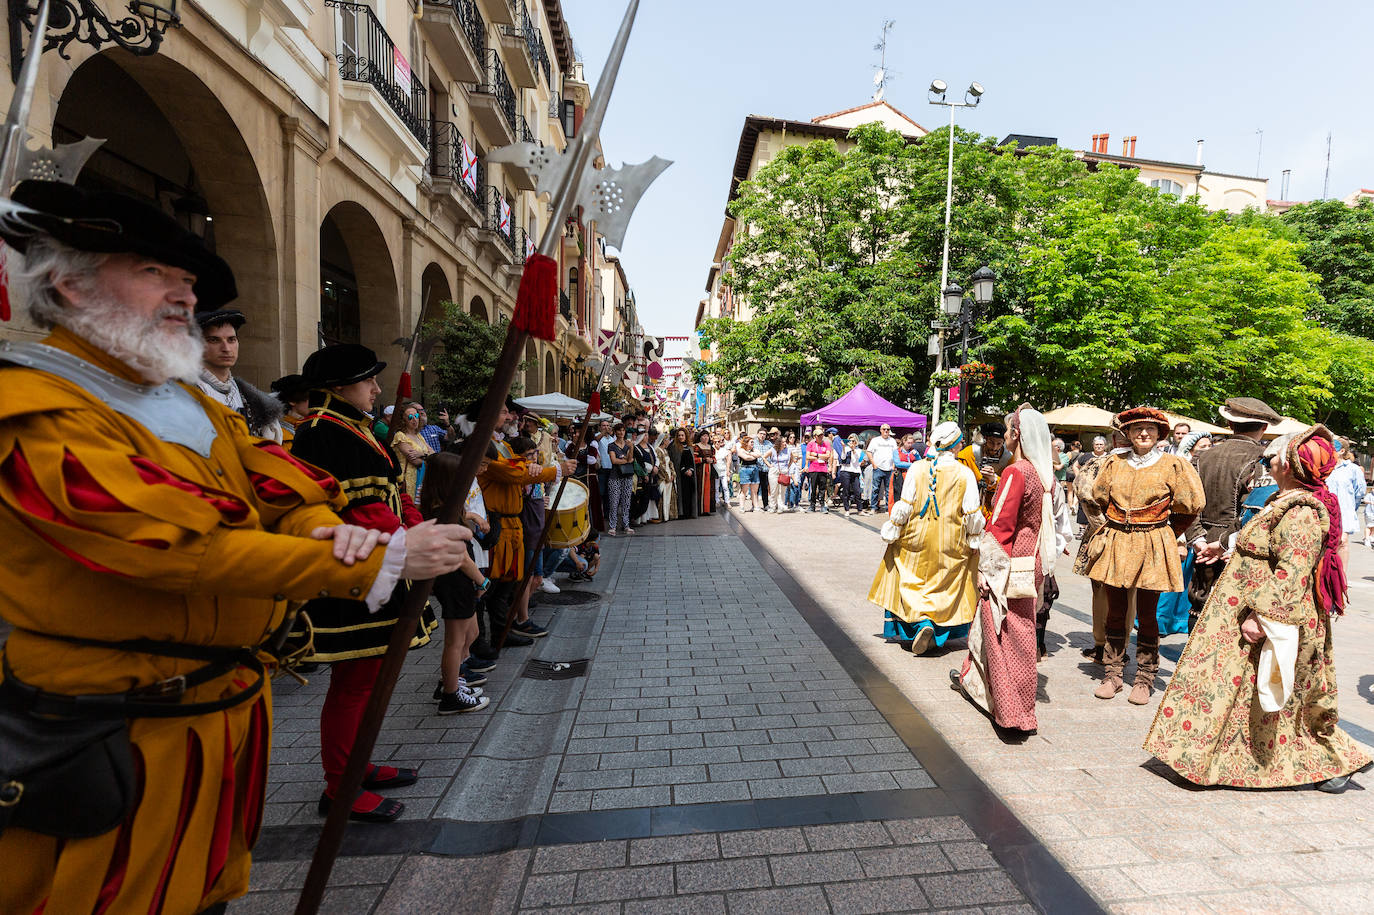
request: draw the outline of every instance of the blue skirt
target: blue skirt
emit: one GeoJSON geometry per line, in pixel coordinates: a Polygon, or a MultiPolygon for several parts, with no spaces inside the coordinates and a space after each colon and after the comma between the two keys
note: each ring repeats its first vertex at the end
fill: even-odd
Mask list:
{"type": "Polygon", "coordinates": [[[885,611],[883,634],[885,638],[908,642],[912,641],[921,628],[930,628],[934,633],[932,640],[933,646],[942,647],[949,638],[962,638],[968,635],[970,624],[967,623],[952,627],[937,626],[928,620],[921,620],[915,623],[909,623],[893,616],[889,611],[885,611]]]}
{"type": "Polygon", "coordinates": [[[1189,629],[1189,618],[1191,603],[1187,593],[1194,565],[1194,552],[1190,549],[1182,565],[1183,590],[1179,592],[1172,592],[1161,594],[1158,600],[1156,612],[1160,636],[1178,633],[1187,633],[1189,629]]]}

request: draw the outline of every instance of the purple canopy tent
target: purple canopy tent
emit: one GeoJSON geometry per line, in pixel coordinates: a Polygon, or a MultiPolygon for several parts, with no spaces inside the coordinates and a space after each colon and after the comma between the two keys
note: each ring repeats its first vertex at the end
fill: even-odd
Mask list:
{"type": "Polygon", "coordinates": [[[824,407],[801,416],[800,421],[803,426],[819,425],[840,427],[849,426],[870,426],[885,423],[900,431],[926,429],[927,421],[926,416],[901,409],[879,396],[861,381],[838,400],[824,407]]]}

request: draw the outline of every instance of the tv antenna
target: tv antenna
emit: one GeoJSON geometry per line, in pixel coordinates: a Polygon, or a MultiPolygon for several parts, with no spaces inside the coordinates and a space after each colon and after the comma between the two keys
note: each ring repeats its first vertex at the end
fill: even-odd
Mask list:
{"type": "Polygon", "coordinates": [[[887,83],[890,75],[886,67],[886,51],[889,31],[895,26],[895,20],[888,19],[883,21],[881,33],[879,42],[873,46],[873,50],[880,52],[880,62],[874,74],[874,86],[873,101],[877,102],[882,100],[885,93],[887,83]]]}
{"type": "Polygon", "coordinates": [[[1262,175],[1261,165],[1262,159],[1263,135],[1264,133],[1263,128],[1257,128],[1255,132],[1258,138],[1257,160],[1255,176],[1258,177],[1262,175]]]}
{"type": "Polygon", "coordinates": [[[1323,200],[1328,199],[1331,155],[1332,143],[1332,134],[1329,130],[1327,138],[1327,145],[1325,169],[1322,196],[1323,200]]]}

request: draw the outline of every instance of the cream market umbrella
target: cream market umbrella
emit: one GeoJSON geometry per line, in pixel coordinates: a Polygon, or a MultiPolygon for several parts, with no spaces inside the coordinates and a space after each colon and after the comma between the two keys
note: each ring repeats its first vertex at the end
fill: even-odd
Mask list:
{"type": "Polygon", "coordinates": [[[1083,431],[1110,431],[1115,413],[1086,404],[1074,404],[1049,411],[1044,416],[1048,425],[1056,430],[1083,431]]]}
{"type": "Polygon", "coordinates": [[[1171,428],[1181,422],[1189,425],[1191,433],[1206,432],[1212,435],[1229,434],[1229,429],[1183,415],[1165,411],[1169,417],[1171,428]]]}
{"type": "Polygon", "coordinates": [[[517,399],[516,403],[544,417],[567,418],[577,419],[584,416],[588,405],[587,403],[560,393],[550,393],[517,399]]]}
{"type": "Polygon", "coordinates": [[[1279,424],[1269,426],[1263,434],[1263,439],[1267,441],[1272,440],[1280,436],[1290,434],[1302,432],[1309,428],[1312,424],[1284,416],[1279,424]]]}

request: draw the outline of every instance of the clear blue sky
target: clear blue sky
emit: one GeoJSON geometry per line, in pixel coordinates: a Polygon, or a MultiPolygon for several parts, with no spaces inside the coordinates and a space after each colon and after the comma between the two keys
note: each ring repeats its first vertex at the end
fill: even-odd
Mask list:
{"type": "MultiPolygon", "coordinates": [[[[743,117],[758,114],[803,120],[870,101],[881,21],[896,19],[888,47],[889,102],[932,130],[948,115],[927,104],[925,88],[937,76],[959,91],[975,78],[987,89],[981,108],[960,115],[960,125],[999,138],[1012,132],[1056,136],[1064,147],[1088,148],[1092,133],[1111,133],[1110,152],[1119,153],[1121,136],[1137,135],[1139,157],[1193,162],[1196,139],[1206,139],[1204,163],[1210,170],[1249,175],[1256,172],[1257,128],[1264,128],[1260,173],[1270,178],[1269,196],[1279,197],[1281,169],[1292,169],[1290,199],[1321,196],[1327,131],[1333,132],[1330,197],[1343,197],[1358,187],[1374,187],[1374,75],[1369,48],[1374,32],[1374,5],[1364,2],[1252,0],[1163,0],[1152,5],[996,2],[974,4],[815,0],[643,0],[602,135],[607,158],[614,164],[661,155],[675,162],[650,188],[629,226],[623,259],[647,331],[658,334],[688,334],[717,240],[743,117]]],[[[625,6],[623,0],[563,0],[564,12],[591,82],[598,78],[625,6]]]]}

